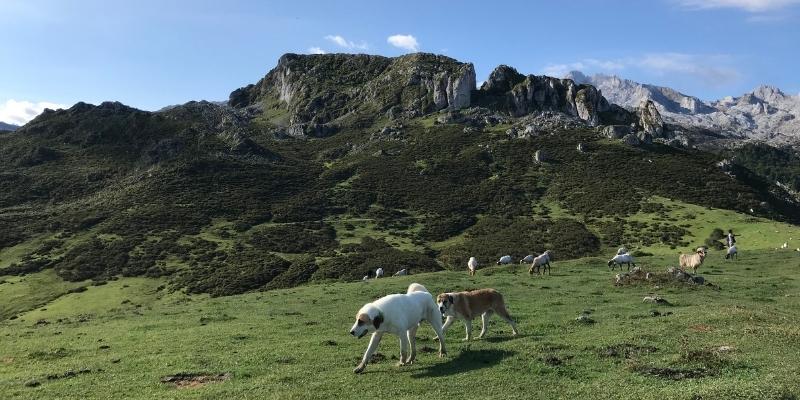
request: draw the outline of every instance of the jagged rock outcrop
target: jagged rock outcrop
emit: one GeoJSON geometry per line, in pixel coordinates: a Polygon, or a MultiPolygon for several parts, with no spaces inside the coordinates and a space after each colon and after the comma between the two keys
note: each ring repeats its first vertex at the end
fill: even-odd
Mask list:
{"type": "Polygon", "coordinates": [[[394,58],[370,55],[336,54],[312,55],[287,54],[281,57],[277,66],[256,84],[238,89],[231,93],[228,104],[236,109],[257,108],[267,117],[268,123],[280,127],[290,136],[325,136],[336,131],[336,125],[350,117],[385,114],[391,117],[413,117],[445,109],[459,109],[471,106],[471,92],[476,88],[473,64],[460,62],[445,56],[422,53],[416,53],[394,58]]]}
{"type": "Polygon", "coordinates": [[[637,110],[639,128],[644,132],[658,138],[663,137],[664,131],[664,124],[660,114],[657,108],[652,100],[644,100],[637,110]]]}
{"type": "Polygon", "coordinates": [[[603,124],[629,124],[635,122],[637,117],[634,113],[614,104],[610,104],[598,89],[591,85],[585,84],[569,79],[562,79],[545,76],[523,75],[511,67],[500,64],[490,75],[477,94],[476,102],[489,107],[503,110],[515,117],[546,111],[553,111],[576,117],[591,126],[603,124]]]}
{"type": "Polygon", "coordinates": [[[487,80],[481,87],[479,96],[483,102],[503,109],[513,116],[518,117],[541,111],[555,111],[578,117],[593,127],[601,122],[601,113],[609,111],[610,106],[597,89],[590,85],[577,84],[569,79],[561,79],[545,76],[528,75],[524,76],[511,67],[501,65],[492,72],[487,80]]]}

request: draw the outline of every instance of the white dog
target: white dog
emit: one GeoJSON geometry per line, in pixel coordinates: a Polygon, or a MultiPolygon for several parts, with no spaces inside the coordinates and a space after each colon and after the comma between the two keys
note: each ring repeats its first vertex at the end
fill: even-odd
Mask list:
{"type": "Polygon", "coordinates": [[[369,332],[373,332],[369,345],[359,365],[354,370],[355,374],[363,372],[372,356],[376,350],[384,333],[389,332],[399,336],[401,352],[399,365],[405,365],[413,363],[416,355],[416,332],[421,321],[428,321],[432,326],[439,340],[439,356],[443,357],[446,353],[442,323],[442,317],[438,307],[432,296],[423,285],[413,283],[409,286],[406,294],[395,294],[385,296],[371,303],[365,304],[357,314],[356,320],[350,331],[351,335],[361,338],[369,332]]]}

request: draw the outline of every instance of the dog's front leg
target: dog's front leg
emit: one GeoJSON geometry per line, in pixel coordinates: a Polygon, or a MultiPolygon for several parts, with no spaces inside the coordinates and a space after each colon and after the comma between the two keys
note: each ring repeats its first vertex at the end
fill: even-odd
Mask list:
{"type": "Polygon", "coordinates": [[[448,328],[452,325],[456,318],[452,316],[447,316],[446,320],[443,326],[442,327],[442,331],[443,333],[447,331],[448,328]]]}
{"type": "Polygon", "coordinates": [[[370,342],[361,362],[354,370],[354,373],[359,373],[363,372],[371,358],[373,354],[377,349],[383,334],[383,332],[374,332],[371,337],[370,342]]]}
{"type": "Polygon", "coordinates": [[[467,341],[471,340],[472,320],[468,319],[464,319],[464,322],[466,331],[466,335],[465,339],[462,340],[467,341]]]}

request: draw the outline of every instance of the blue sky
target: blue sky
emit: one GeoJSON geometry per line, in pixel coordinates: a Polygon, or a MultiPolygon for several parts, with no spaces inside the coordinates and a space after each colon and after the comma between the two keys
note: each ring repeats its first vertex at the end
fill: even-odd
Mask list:
{"type": "Polygon", "coordinates": [[[358,52],[396,56],[415,51],[440,53],[475,64],[479,83],[497,64],[509,64],[524,73],[560,75],[570,69],[610,73],[647,83],[669,86],[706,100],[746,93],[762,83],[774,85],[791,94],[800,92],[796,71],[800,60],[800,0],[601,0],[464,2],[441,1],[255,1],[157,0],[121,1],[1,0],[0,5],[1,36],[0,58],[0,121],[17,122],[30,118],[44,106],[70,105],[78,101],[96,103],[113,99],[148,111],[191,100],[224,100],[233,89],[256,81],[269,71],[283,52],[358,52]]]}

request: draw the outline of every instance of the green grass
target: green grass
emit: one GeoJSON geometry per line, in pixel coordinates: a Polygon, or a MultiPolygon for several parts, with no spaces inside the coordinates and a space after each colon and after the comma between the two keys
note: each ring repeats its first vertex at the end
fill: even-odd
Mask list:
{"type": "MultiPolygon", "coordinates": [[[[647,399],[682,398],[790,398],[799,394],[800,354],[800,282],[797,278],[800,258],[796,252],[744,249],[738,262],[725,262],[718,254],[710,256],[700,271],[722,290],[705,287],[615,287],[602,259],[592,258],[553,263],[553,276],[531,277],[519,266],[483,269],[473,279],[461,272],[440,272],[366,282],[336,283],[218,298],[164,293],[158,279],[126,278],[66,296],[0,324],[0,397],[5,399],[62,398],[305,398],[468,398],[489,393],[506,398],[618,398],[647,399]],[[368,342],[347,335],[356,310],[364,303],[388,293],[403,292],[410,282],[420,282],[433,292],[492,287],[502,291],[522,334],[512,338],[508,326],[494,317],[487,338],[463,344],[463,325],[459,322],[447,333],[448,358],[441,359],[423,350],[413,366],[395,367],[399,346],[395,337],[387,334],[378,351],[387,359],[369,366],[364,376],[351,373],[368,342]],[[159,381],[161,377],[181,372],[232,373],[231,380],[190,389],[176,389],[159,381]],[[639,372],[649,368],[704,369],[709,376],[676,381],[639,372]],[[672,308],[642,303],[642,296],[655,292],[673,303],[672,308]],[[585,309],[597,323],[587,325],[574,321],[585,309]],[[66,371],[91,370],[72,377],[62,377],[66,371]],[[32,379],[41,382],[36,388],[23,386],[32,379]],[[733,346],[731,352],[714,352],[721,346],[733,346]],[[653,308],[669,316],[650,317],[653,308]]],[[[671,256],[641,257],[638,263],[657,272],[674,263],[671,256]]],[[[436,348],[430,327],[424,326],[419,332],[418,348],[436,348]]],[[[46,278],[47,271],[24,277],[28,281],[46,278]]]]}

